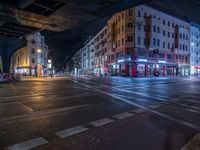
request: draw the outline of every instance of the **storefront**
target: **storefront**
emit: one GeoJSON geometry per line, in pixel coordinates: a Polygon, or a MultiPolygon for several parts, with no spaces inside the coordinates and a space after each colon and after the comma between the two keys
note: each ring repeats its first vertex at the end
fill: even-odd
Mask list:
{"type": "Polygon", "coordinates": [[[200,75],[200,66],[191,66],[191,76],[196,76],[200,75]]]}

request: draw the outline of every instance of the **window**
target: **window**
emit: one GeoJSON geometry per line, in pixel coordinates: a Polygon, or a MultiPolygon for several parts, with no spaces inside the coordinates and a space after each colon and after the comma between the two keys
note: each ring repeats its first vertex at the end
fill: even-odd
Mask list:
{"type": "Polygon", "coordinates": [[[170,32],[168,32],[168,38],[170,38],[170,32]]]}
{"type": "Polygon", "coordinates": [[[165,42],[163,42],[163,48],[165,48],[165,42]]]}
{"type": "Polygon", "coordinates": [[[128,23],[128,27],[133,27],[133,23],[128,23]]]}
{"type": "Polygon", "coordinates": [[[171,54],[168,54],[167,57],[168,60],[171,60],[171,54]]]}
{"type": "Polygon", "coordinates": [[[138,17],[142,16],[141,15],[140,10],[138,10],[138,17]]]}
{"type": "Polygon", "coordinates": [[[141,39],[142,38],[138,37],[138,42],[139,46],[141,43],[141,39]]]}
{"type": "Polygon", "coordinates": [[[33,54],[35,54],[35,49],[33,47],[31,50],[32,55],[33,54]]]}
{"type": "Polygon", "coordinates": [[[172,33],[172,38],[174,38],[174,33],[172,33]]]}
{"type": "Polygon", "coordinates": [[[172,23],[172,27],[174,28],[174,23],[172,23]]]}
{"type": "Polygon", "coordinates": [[[132,9],[129,9],[128,12],[128,16],[132,16],[133,14],[133,13],[132,9]]]}
{"type": "Polygon", "coordinates": [[[157,46],[160,46],[160,41],[161,40],[157,39],[157,46]]]}
{"type": "Polygon", "coordinates": [[[165,19],[163,19],[163,25],[165,25],[165,19]]]}
{"type": "Polygon", "coordinates": [[[122,19],[124,19],[124,13],[122,13],[122,19]]]}
{"type": "Polygon", "coordinates": [[[156,46],[156,39],[154,37],[153,42],[153,46],[156,46]]]}
{"type": "Polygon", "coordinates": [[[141,30],[141,26],[139,22],[138,25],[138,30],[141,30]]]}
{"type": "Polygon", "coordinates": [[[185,40],[185,34],[183,34],[183,40],[185,40]]]}
{"type": "Polygon", "coordinates": [[[153,28],[153,31],[156,32],[156,26],[154,24],[153,28]]]}
{"type": "Polygon", "coordinates": [[[163,30],[163,36],[165,36],[165,30],[163,30]]]}
{"type": "Polygon", "coordinates": [[[32,62],[34,65],[35,62],[35,58],[32,58],[32,62]]]}
{"type": "Polygon", "coordinates": [[[157,33],[160,33],[160,27],[157,27],[157,33]]]}
{"type": "Polygon", "coordinates": [[[35,39],[32,39],[31,42],[33,44],[35,44],[35,39]]]}
{"type": "Polygon", "coordinates": [[[122,45],[124,45],[124,38],[122,38],[122,45]]]}
{"type": "Polygon", "coordinates": [[[133,41],[133,36],[128,36],[127,39],[127,41],[133,41]]]}
{"type": "Polygon", "coordinates": [[[124,25],[122,25],[122,32],[124,32],[124,25]]]}
{"type": "Polygon", "coordinates": [[[170,21],[168,21],[168,26],[170,26],[170,21]]]}
{"type": "Polygon", "coordinates": [[[168,49],[170,49],[170,43],[168,43],[168,49]]]}
{"type": "Polygon", "coordinates": [[[180,33],[180,39],[182,39],[182,33],[180,33]]]}
{"type": "Polygon", "coordinates": [[[172,44],[172,48],[175,48],[175,46],[173,42],[172,44]]]}
{"type": "Polygon", "coordinates": [[[147,15],[147,14],[145,11],[144,16],[145,19],[147,15]]]}
{"type": "Polygon", "coordinates": [[[120,34],[120,28],[118,28],[118,34],[120,34]]]}

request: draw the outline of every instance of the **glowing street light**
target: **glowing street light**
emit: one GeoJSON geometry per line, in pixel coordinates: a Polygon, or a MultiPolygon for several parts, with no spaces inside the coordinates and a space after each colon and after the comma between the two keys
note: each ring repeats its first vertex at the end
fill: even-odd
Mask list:
{"type": "Polygon", "coordinates": [[[40,53],[43,51],[41,49],[37,49],[37,52],[40,53]]]}

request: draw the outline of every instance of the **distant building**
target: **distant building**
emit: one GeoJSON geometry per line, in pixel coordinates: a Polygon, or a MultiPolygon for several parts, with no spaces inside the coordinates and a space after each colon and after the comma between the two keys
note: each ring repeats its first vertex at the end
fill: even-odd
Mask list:
{"type": "Polygon", "coordinates": [[[84,43],[84,47],[81,48],[82,54],[82,64],[83,74],[88,75],[90,75],[94,73],[95,64],[94,63],[94,39],[93,37],[89,37],[84,43]]]}
{"type": "Polygon", "coordinates": [[[191,25],[190,37],[191,53],[190,58],[191,70],[191,74],[192,76],[199,75],[200,73],[200,25],[193,23],[191,25]]]}
{"type": "Polygon", "coordinates": [[[74,71],[75,75],[83,75],[83,70],[82,66],[83,60],[82,61],[83,57],[82,49],[79,49],[75,54],[72,59],[73,59],[74,63],[74,68],[75,70],[74,71]]]}
{"type": "Polygon", "coordinates": [[[103,75],[108,74],[108,67],[109,67],[107,63],[108,63],[107,46],[107,27],[106,25],[103,29],[98,32],[94,38],[94,50],[95,56],[94,60],[95,66],[94,72],[95,76],[99,76],[103,75]]]}
{"type": "Polygon", "coordinates": [[[12,57],[11,62],[11,72],[13,72],[17,74],[35,76],[43,76],[47,74],[47,56],[48,48],[46,44],[45,43],[44,36],[42,36],[39,32],[37,33],[36,33],[27,37],[27,46],[20,49],[15,52],[12,57]]]}

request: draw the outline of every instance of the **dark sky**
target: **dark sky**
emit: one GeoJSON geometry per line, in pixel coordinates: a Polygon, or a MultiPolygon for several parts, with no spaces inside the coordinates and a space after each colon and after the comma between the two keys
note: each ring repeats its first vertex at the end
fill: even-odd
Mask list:
{"type": "Polygon", "coordinates": [[[154,0],[153,3],[162,7],[166,8],[183,16],[186,16],[193,21],[200,23],[200,0],[154,0]]]}
{"type": "MultiPolygon", "coordinates": [[[[107,16],[104,17],[106,18],[99,18],[94,21],[86,23],[68,30],[58,33],[50,33],[46,32],[45,34],[46,36],[46,40],[50,50],[51,50],[54,58],[54,60],[56,67],[64,66],[67,61],[72,57],[75,51],[77,51],[83,41],[87,36],[94,35],[105,25],[107,16]]],[[[200,0],[153,0],[152,3],[153,3],[160,6],[170,10],[182,16],[186,16],[192,21],[200,23],[200,0]]],[[[117,5],[114,7],[117,11],[118,7],[121,9],[122,5],[117,5]]],[[[131,1],[132,0],[121,0],[127,3],[131,1]]],[[[135,1],[140,2],[143,0],[135,0],[135,1]]]]}

